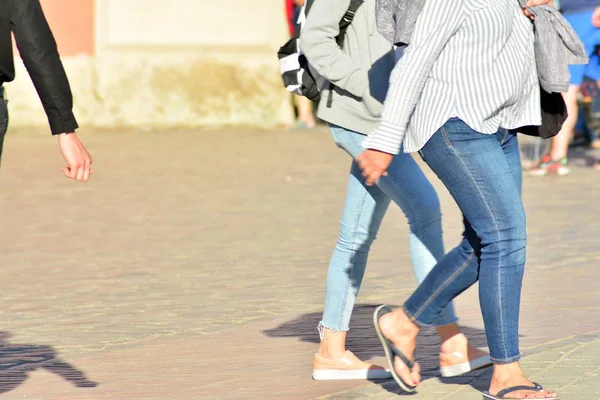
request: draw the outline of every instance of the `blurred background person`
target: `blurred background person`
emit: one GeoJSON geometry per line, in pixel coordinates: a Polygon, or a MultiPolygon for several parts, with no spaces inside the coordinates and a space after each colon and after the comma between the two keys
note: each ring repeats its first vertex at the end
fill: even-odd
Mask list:
{"type": "MultiPolygon", "coordinates": [[[[562,176],[569,174],[570,170],[568,166],[568,152],[569,144],[574,135],[579,116],[579,107],[580,89],[586,77],[594,81],[600,80],[600,60],[598,56],[593,54],[596,46],[600,45],[600,0],[560,0],[560,10],[572,26],[583,42],[590,58],[590,63],[586,65],[571,65],[569,68],[571,76],[569,91],[564,96],[567,105],[569,116],[565,122],[560,133],[552,139],[548,151],[528,173],[533,176],[557,175],[562,176]]],[[[600,147],[600,143],[592,141],[592,145],[600,147]]]]}
{"type": "MultiPolygon", "coordinates": [[[[310,129],[314,128],[316,125],[316,119],[314,114],[312,101],[305,97],[296,95],[293,95],[297,115],[295,124],[292,128],[293,130],[310,129]]],[[[291,37],[296,33],[296,29],[300,29],[298,22],[297,24],[301,8],[304,6],[305,0],[286,0],[286,5],[287,17],[290,34],[291,37]]]]}

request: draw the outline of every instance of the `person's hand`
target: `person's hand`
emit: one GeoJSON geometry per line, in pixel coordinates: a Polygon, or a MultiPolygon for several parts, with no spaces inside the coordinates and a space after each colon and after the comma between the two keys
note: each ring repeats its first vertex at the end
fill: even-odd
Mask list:
{"type": "MultiPolygon", "coordinates": [[[[554,7],[554,1],[552,0],[528,0],[527,4],[525,4],[529,7],[532,7],[546,4],[552,7],[554,7]]],[[[533,20],[534,20],[534,15],[532,14],[524,8],[523,11],[526,16],[533,20]]]]}
{"type": "Polygon", "coordinates": [[[91,166],[93,160],[90,154],[75,133],[64,133],[58,135],[58,140],[59,148],[68,166],[62,168],[65,176],[71,179],[84,182],[87,182],[92,173],[91,166]]]}
{"type": "Polygon", "coordinates": [[[362,171],[362,175],[366,178],[366,185],[371,186],[375,184],[381,176],[387,176],[387,170],[393,159],[394,155],[376,150],[367,149],[355,159],[362,171]]]}
{"type": "Polygon", "coordinates": [[[592,18],[592,23],[594,27],[599,28],[600,28],[600,7],[596,7],[596,8],[593,13],[592,18]]]}

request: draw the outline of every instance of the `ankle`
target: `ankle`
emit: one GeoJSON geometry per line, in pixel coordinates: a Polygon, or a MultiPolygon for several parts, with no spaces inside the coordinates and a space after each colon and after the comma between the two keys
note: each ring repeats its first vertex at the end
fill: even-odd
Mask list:
{"type": "Polygon", "coordinates": [[[492,378],[492,385],[496,385],[505,386],[512,381],[524,378],[524,375],[519,362],[515,362],[508,364],[495,364],[493,373],[492,378]]]}
{"type": "Polygon", "coordinates": [[[346,348],[329,348],[329,346],[325,345],[322,343],[319,348],[318,353],[317,353],[321,358],[329,360],[335,360],[343,358],[346,352],[346,348]]]}
{"type": "Polygon", "coordinates": [[[460,332],[454,335],[450,336],[443,335],[445,336],[440,335],[441,340],[440,351],[445,354],[450,354],[459,351],[464,351],[468,344],[468,339],[464,334],[460,332]]]}
{"type": "Polygon", "coordinates": [[[343,357],[346,353],[345,342],[347,332],[343,331],[334,331],[324,327],[320,330],[321,336],[321,340],[318,352],[319,356],[326,359],[338,359],[343,357]]]}
{"type": "Polygon", "coordinates": [[[402,308],[398,308],[398,309],[388,314],[382,316],[380,320],[380,325],[381,329],[389,334],[397,334],[410,337],[412,336],[416,337],[420,329],[415,323],[411,321],[402,308]]]}

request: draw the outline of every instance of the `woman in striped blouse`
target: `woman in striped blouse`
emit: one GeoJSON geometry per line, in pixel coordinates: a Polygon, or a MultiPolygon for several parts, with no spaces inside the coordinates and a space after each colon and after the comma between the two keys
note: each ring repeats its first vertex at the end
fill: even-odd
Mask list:
{"type": "Polygon", "coordinates": [[[525,260],[526,238],[525,214],[521,197],[521,165],[515,128],[541,124],[540,95],[534,48],[534,34],[532,22],[524,16],[517,0],[427,0],[418,18],[409,45],[392,73],[390,90],[387,96],[380,125],[362,144],[367,150],[357,158],[368,184],[373,185],[387,168],[391,159],[403,147],[405,152],[418,152],[446,186],[464,214],[465,228],[463,243],[445,256],[401,308],[393,311],[385,306],[380,307],[373,318],[396,381],[406,390],[413,391],[421,379],[412,361],[416,336],[421,326],[430,325],[442,309],[456,296],[479,280],[480,302],[494,371],[489,391],[484,393],[485,399],[526,398],[558,399],[557,395],[526,379],[518,362],[520,358],[518,331],[521,290],[525,260]],[[476,255],[466,251],[471,243],[476,255]],[[477,257],[478,262],[470,262],[472,257],[477,257]]]}

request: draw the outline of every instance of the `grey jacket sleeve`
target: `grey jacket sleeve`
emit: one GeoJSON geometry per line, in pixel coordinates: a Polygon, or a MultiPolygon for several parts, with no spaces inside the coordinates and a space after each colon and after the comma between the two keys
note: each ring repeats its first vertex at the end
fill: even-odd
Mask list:
{"type": "Polygon", "coordinates": [[[352,59],[349,55],[344,53],[337,44],[335,39],[339,32],[339,25],[340,21],[350,6],[350,0],[315,0],[311,8],[302,31],[300,41],[300,48],[313,68],[322,76],[336,86],[358,97],[362,97],[368,89],[369,85],[368,78],[368,71],[361,69],[352,59]]]}

